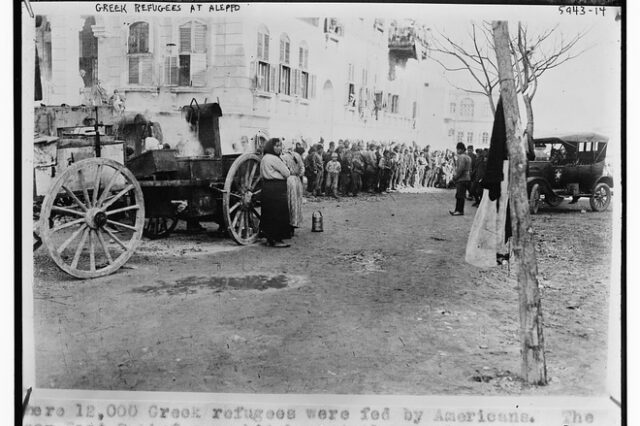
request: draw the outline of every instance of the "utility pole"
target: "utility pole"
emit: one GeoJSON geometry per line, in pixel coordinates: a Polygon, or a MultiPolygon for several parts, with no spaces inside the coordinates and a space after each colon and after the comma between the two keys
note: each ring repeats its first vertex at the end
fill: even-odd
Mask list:
{"type": "Polygon", "coordinates": [[[521,374],[524,381],[531,384],[546,385],[547,379],[544,345],[542,310],[537,278],[537,264],[528,202],[526,177],[527,161],[520,120],[509,40],[508,26],[506,21],[494,21],[492,25],[497,61],[501,94],[504,110],[509,158],[509,197],[512,228],[512,243],[516,264],[519,300],[520,335],[521,343],[521,374]]]}

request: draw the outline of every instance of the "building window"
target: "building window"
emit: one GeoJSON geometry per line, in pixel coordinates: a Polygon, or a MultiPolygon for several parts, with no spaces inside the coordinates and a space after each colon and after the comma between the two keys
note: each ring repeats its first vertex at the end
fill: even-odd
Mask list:
{"type": "Polygon", "coordinates": [[[451,127],[448,131],[448,135],[449,137],[453,137],[455,134],[455,130],[452,128],[451,127]]]}
{"type": "Polygon", "coordinates": [[[464,136],[464,132],[460,131],[457,134],[457,141],[458,143],[462,143],[463,141],[464,136]]]}
{"type": "Polygon", "coordinates": [[[206,38],[207,28],[205,24],[195,21],[191,21],[178,27],[179,47],[179,54],[177,64],[171,60],[170,67],[178,66],[178,86],[206,86],[206,71],[207,67],[206,48],[206,38]]]}
{"type": "Polygon", "coordinates": [[[342,23],[336,18],[325,18],[325,24],[324,29],[325,33],[332,35],[343,36],[344,34],[344,27],[342,23]]]}
{"type": "Polygon", "coordinates": [[[355,107],[356,103],[355,78],[355,68],[354,64],[350,63],[348,64],[347,81],[347,107],[355,107]]]}
{"type": "Polygon", "coordinates": [[[269,46],[270,38],[268,30],[264,27],[258,31],[257,54],[257,59],[265,62],[269,62],[269,46]]]}
{"type": "Polygon", "coordinates": [[[302,69],[308,69],[308,57],[309,51],[307,46],[305,42],[302,42],[299,48],[299,68],[302,69]]]}
{"type": "Polygon", "coordinates": [[[279,84],[279,92],[287,95],[291,95],[291,77],[290,56],[290,39],[286,34],[282,34],[280,38],[280,71],[279,75],[280,79],[279,84]]]}
{"type": "Polygon", "coordinates": [[[257,34],[257,69],[255,70],[256,82],[256,86],[257,90],[275,92],[276,90],[275,80],[276,70],[270,63],[269,53],[270,35],[268,29],[262,25],[257,34]]]}
{"type": "Polygon", "coordinates": [[[455,114],[456,110],[456,103],[452,103],[454,102],[450,103],[450,112],[451,114],[455,114]]]}
{"type": "Polygon", "coordinates": [[[258,90],[266,91],[270,90],[269,84],[270,80],[269,75],[270,77],[270,64],[260,61],[258,62],[257,77],[257,82],[256,82],[258,90]]]}
{"type": "Polygon", "coordinates": [[[462,100],[461,105],[461,116],[464,117],[470,118],[474,116],[474,105],[473,100],[472,100],[468,98],[462,100]]]}
{"type": "Polygon", "coordinates": [[[392,95],[391,100],[391,113],[398,113],[399,111],[399,95],[392,95]]]}
{"type": "Polygon", "coordinates": [[[483,132],[482,135],[482,143],[483,145],[487,145],[489,141],[489,136],[488,132],[483,132]]]}
{"type": "Polygon", "coordinates": [[[414,101],[412,107],[412,118],[415,119],[417,115],[417,103],[418,102],[414,101]]]}
{"type": "Polygon", "coordinates": [[[152,85],[153,71],[153,66],[152,55],[150,51],[150,31],[148,22],[135,22],[129,27],[128,48],[128,83],[134,85],[152,85]]]}
{"type": "Polygon", "coordinates": [[[473,134],[472,132],[468,132],[467,135],[467,144],[472,144],[473,142],[473,134]]]}
{"type": "Polygon", "coordinates": [[[305,99],[309,99],[309,75],[306,71],[301,71],[300,76],[300,96],[305,99]]]}
{"type": "Polygon", "coordinates": [[[290,90],[291,86],[291,71],[290,67],[281,64],[280,69],[280,87],[279,92],[286,95],[290,95],[291,94],[290,90]]]}

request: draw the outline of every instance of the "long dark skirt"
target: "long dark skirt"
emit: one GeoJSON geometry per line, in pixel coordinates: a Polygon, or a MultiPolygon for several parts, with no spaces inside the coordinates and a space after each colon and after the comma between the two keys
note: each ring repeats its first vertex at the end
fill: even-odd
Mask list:
{"type": "Polygon", "coordinates": [[[287,193],[287,184],[286,180],[263,180],[261,198],[261,214],[260,227],[262,232],[268,240],[279,241],[290,238],[290,226],[289,211],[287,193]]]}

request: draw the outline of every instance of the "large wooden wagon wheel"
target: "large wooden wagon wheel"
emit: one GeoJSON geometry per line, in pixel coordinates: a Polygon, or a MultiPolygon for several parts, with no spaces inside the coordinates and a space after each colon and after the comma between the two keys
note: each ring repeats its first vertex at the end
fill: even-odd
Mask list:
{"type": "Polygon", "coordinates": [[[256,154],[247,153],[237,158],[232,165],[226,177],[223,195],[223,213],[225,224],[232,238],[241,245],[246,245],[254,243],[258,237],[261,213],[260,196],[262,185],[260,173],[260,159],[256,154]]]}
{"type": "Polygon", "coordinates": [[[80,278],[92,278],[108,275],[119,269],[131,256],[140,242],[145,219],[143,196],[140,186],[131,172],[121,164],[113,160],[101,158],[93,158],[77,162],[69,167],[56,179],[44,199],[40,216],[40,235],[52,258],[59,267],[70,275],[80,278]]]}

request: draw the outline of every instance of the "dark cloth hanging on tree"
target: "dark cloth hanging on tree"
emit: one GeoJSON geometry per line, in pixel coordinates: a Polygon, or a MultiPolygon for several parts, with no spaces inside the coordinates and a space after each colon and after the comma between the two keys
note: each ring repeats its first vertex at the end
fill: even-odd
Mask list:
{"type": "Polygon", "coordinates": [[[489,190],[489,198],[493,201],[497,200],[500,196],[500,183],[504,180],[503,171],[503,161],[508,159],[508,152],[506,142],[506,127],[502,102],[501,97],[497,104],[491,136],[489,152],[486,165],[486,170],[485,175],[481,182],[482,187],[489,190]]]}
{"type": "Polygon", "coordinates": [[[35,80],[34,97],[34,101],[40,101],[43,99],[42,86],[40,68],[38,50],[36,45],[35,54],[35,80]]]}
{"type": "MultiPolygon", "coordinates": [[[[489,191],[489,199],[493,201],[498,200],[496,204],[497,210],[500,207],[501,183],[504,179],[503,166],[508,157],[506,126],[503,107],[502,98],[500,98],[497,105],[492,131],[485,175],[481,182],[481,186],[489,191]]],[[[510,206],[507,199],[507,206],[505,226],[505,243],[512,236],[510,210],[510,206]]]]}

